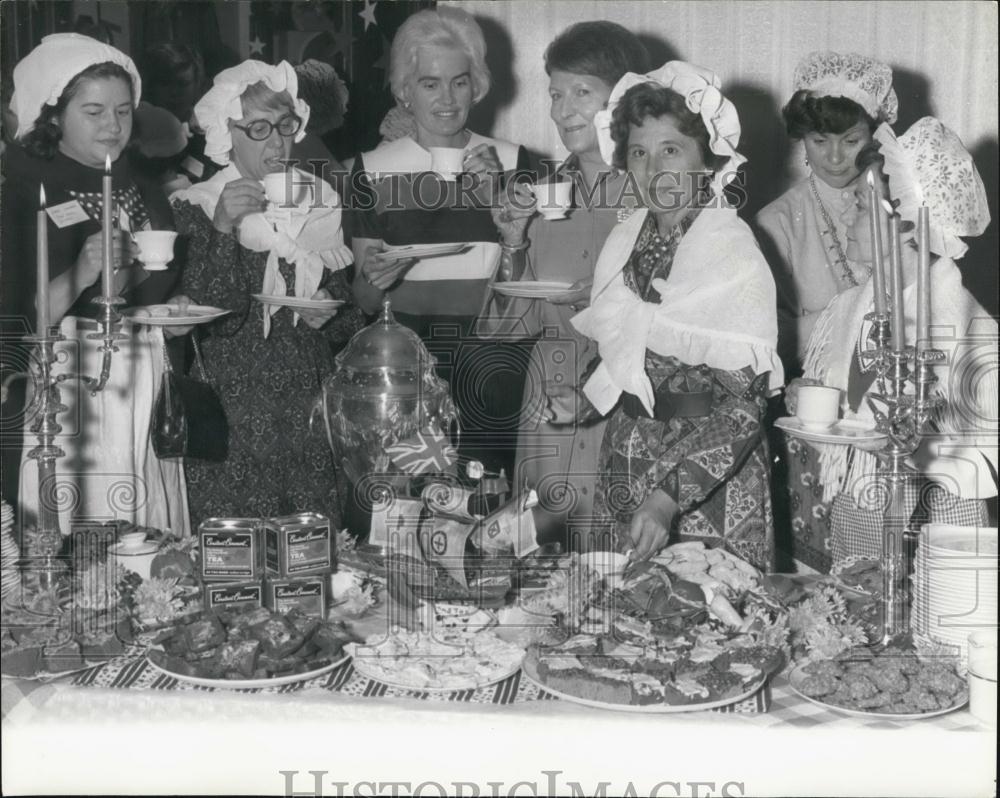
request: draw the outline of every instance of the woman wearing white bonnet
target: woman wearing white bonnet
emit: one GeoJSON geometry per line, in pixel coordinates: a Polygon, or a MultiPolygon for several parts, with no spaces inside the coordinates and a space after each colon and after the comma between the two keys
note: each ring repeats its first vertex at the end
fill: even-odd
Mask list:
{"type": "Polygon", "coordinates": [[[293,140],[302,138],[310,108],[298,97],[296,73],[286,61],[274,66],[251,60],[221,72],[194,110],[206,136],[206,154],[224,168],[211,178],[171,197],[177,224],[189,254],[184,273],[184,291],[194,302],[226,308],[231,314],[207,327],[203,353],[209,379],[219,392],[230,426],[230,453],[223,463],[192,462],[187,471],[192,520],[196,523],[210,516],[273,516],[309,509],[340,522],[331,455],[324,441],[308,435],[309,408],[325,377],[332,371],[331,340],[347,337],[360,321],[356,314],[329,308],[329,299],[349,299],[345,270],[353,260],[342,234],[340,198],[331,186],[301,170],[290,171],[281,185],[289,192],[285,202],[268,201],[262,181],[268,174],[284,172],[293,140]],[[292,309],[280,303],[283,297],[320,303],[320,309],[292,309]],[[254,295],[275,297],[271,303],[259,302],[254,295]]]}
{"type": "MultiPolygon", "coordinates": [[[[936,392],[946,403],[911,460],[919,473],[906,483],[907,510],[912,528],[931,522],[978,526],[987,524],[985,499],[996,495],[997,324],[964,287],[956,261],[967,249],[960,237],[980,235],[989,221],[985,190],[971,158],[958,137],[934,117],[924,117],[897,139],[885,124],[875,134],[878,144],[861,153],[859,169],[882,160],[890,194],[907,230],[902,250],[906,344],[915,345],[917,251],[913,237],[919,207],[926,204],[930,218],[930,345],[945,352],[945,360],[935,366],[936,392]]],[[[858,359],[858,344],[867,340],[870,324],[864,317],[873,308],[871,282],[838,295],[820,316],[809,340],[804,377],[844,390],[844,416],[874,423],[867,399],[875,374],[858,359]]],[[[825,498],[834,498],[831,519],[831,551],[835,563],[849,556],[879,556],[885,492],[878,488],[874,455],[845,446],[823,446],[821,479],[825,498]]],[[[846,213],[849,256],[863,263],[871,260],[868,191],[858,187],[855,206],[846,213]]]]}
{"type": "Polygon", "coordinates": [[[590,548],[631,549],[634,560],[651,557],[675,536],[725,548],[763,569],[772,566],[773,536],[769,491],[769,466],[761,428],[766,395],[782,385],[782,369],[776,353],[775,285],[750,230],[725,200],[723,189],[744,159],[736,150],[741,130],[736,108],[720,93],[720,82],[713,72],[676,60],[647,75],[628,74],[615,86],[606,109],[594,117],[605,160],[628,171],[644,205],[612,230],[596,265],[590,306],[572,319],[576,328],[597,341],[600,357],[580,395],[560,389],[550,392],[551,418],[557,422],[611,414],[601,451],[590,548]]]}
{"type": "MultiPolygon", "coordinates": [[[[140,100],[141,82],[133,62],[124,53],[90,37],[69,33],[49,35],[14,68],[14,93],[11,104],[18,118],[17,141],[6,153],[2,205],[2,314],[11,357],[31,348],[18,342],[26,319],[34,327],[37,319],[36,250],[37,214],[42,186],[50,213],[46,233],[49,266],[48,321],[65,339],[56,345],[55,374],[99,376],[102,365],[101,342],[93,339],[101,306],[92,301],[102,295],[103,246],[101,228],[105,166],[110,158],[116,231],[112,235],[113,289],[131,306],[164,302],[174,291],[177,269],[147,273],[135,259],[141,254],[130,234],[142,230],[172,228],[170,209],[160,188],[137,179],[125,153],[133,134],[133,112],[140,100]]],[[[150,418],[163,373],[163,336],[160,328],[126,325],[105,388],[95,395],[77,379],[62,382],[60,400],[67,408],[58,419],[63,428],[54,442],[66,452],[57,462],[60,527],[68,535],[73,519],[117,518],[182,534],[188,531],[182,465],[152,457],[148,437],[150,418]]],[[[37,464],[25,459],[20,469],[21,524],[32,525],[39,508],[37,464]]],[[[18,474],[17,447],[4,444],[4,475],[18,474]]],[[[7,414],[22,411],[17,395],[4,403],[5,421],[17,422],[7,414]]],[[[29,418],[25,426],[25,452],[37,444],[29,418]]]]}

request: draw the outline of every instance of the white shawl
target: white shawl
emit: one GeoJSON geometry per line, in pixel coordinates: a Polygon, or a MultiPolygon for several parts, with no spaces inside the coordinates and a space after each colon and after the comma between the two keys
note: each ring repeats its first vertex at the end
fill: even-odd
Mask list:
{"type": "Polygon", "coordinates": [[[623,391],[637,395],[651,416],[654,402],[653,388],[644,368],[646,348],[662,356],[673,356],[690,365],[704,364],[720,370],[736,370],[748,366],[757,374],[770,372],[769,390],[776,391],[783,383],[783,369],[776,352],[777,329],[775,287],[771,273],[749,228],[730,207],[704,207],[680,242],[669,277],[652,281],[661,298],[660,304],[643,301],[624,283],[623,268],[633,249],[648,212],[642,208],[614,228],[603,247],[596,266],[590,306],[571,320],[579,331],[597,341],[602,361],[583,390],[600,413],[609,413],[623,391]]]}
{"type": "MultiPolygon", "coordinates": [[[[910,462],[953,494],[965,498],[986,498],[998,492],[987,462],[997,469],[997,373],[996,369],[997,325],[962,285],[961,274],[954,261],[942,257],[931,266],[931,337],[933,346],[944,351],[946,360],[935,367],[935,393],[948,402],[937,422],[940,433],[926,435],[910,462]]],[[[864,397],[856,412],[849,409],[846,392],[854,355],[859,341],[866,345],[871,323],[863,318],[873,309],[873,291],[871,281],[837,295],[821,314],[810,337],[804,368],[804,376],[843,390],[843,417],[875,424],[874,416],[864,397]]],[[[851,459],[849,446],[822,444],[820,448],[820,480],[824,487],[824,501],[829,501],[841,491],[848,491],[859,502],[878,465],[873,454],[855,449],[851,459]]],[[[912,346],[916,336],[916,257],[904,257],[905,342],[912,346]]],[[[907,384],[907,394],[913,394],[913,384],[907,384]]]]}
{"type": "MultiPolygon", "coordinates": [[[[240,244],[253,251],[268,253],[261,294],[285,296],[287,288],[279,268],[279,258],[295,266],[295,297],[310,299],[319,288],[324,270],[337,271],[353,263],[352,251],[345,245],[341,224],[341,206],[339,196],[330,184],[295,168],[295,182],[306,187],[296,207],[271,213],[256,213],[245,216],[238,225],[237,236],[240,244]]],[[[185,200],[202,208],[210,220],[214,219],[215,208],[226,184],[242,177],[235,165],[231,164],[211,178],[172,195],[171,201],[185,200]]],[[[264,314],[264,338],[269,335],[271,318],[280,308],[274,305],[267,305],[264,314]]],[[[298,323],[298,314],[293,315],[293,323],[298,323]]]]}

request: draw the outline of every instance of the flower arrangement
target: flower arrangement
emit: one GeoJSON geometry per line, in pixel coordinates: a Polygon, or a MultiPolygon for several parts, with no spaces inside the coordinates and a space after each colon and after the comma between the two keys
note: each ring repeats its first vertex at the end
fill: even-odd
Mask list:
{"type": "Polygon", "coordinates": [[[868,643],[867,636],[861,621],[850,614],[844,597],[835,587],[828,585],[809,595],[789,610],[789,625],[793,647],[804,648],[807,660],[832,659],[845,650],[868,643]]]}

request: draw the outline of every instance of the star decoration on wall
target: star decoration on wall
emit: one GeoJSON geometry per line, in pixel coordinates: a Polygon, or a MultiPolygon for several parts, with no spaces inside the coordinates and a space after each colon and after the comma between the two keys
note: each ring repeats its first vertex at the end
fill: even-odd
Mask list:
{"type": "Polygon", "coordinates": [[[332,33],[332,38],[334,42],[334,53],[343,53],[345,57],[350,55],[354,39],[346,25],[338,32],[332,33]]]}
{"type": "Polygon", "coordinates": [[[375,8],[378,2],[373,2],[370,0],[364,0],[364,8],[358,15],[365,21],[365,31],[368,30],[369,25],[377,25],[377,22],[375,18],[375,8]]]}
{"type": "Polygon", "coordinates": [[[265,43],[259,39],[259,37],[255,35],[253,39],[249,43],[249,56],[258,55],[263,55],[264,53],[265,43]]]}

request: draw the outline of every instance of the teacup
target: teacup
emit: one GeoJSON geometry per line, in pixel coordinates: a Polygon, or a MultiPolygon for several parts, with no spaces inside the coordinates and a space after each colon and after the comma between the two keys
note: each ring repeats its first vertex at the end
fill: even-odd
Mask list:
{"type": "Polygon", "coordinates": [[[572,206],[573,186],[572,180],[539,183],[529,186],[536,199],[538,204],[537,208],[540,214],[547,220],[557,220],[566,218],[566,211],[572,206]]]}
{"type": "Polygon", "coordinates": [[[151,230],[145,230],[132,233],[133,239],[139,247],[138,259],[143,263],[145,270],[150,271],[165,270],[169,262],[173,260],[174,254],[174,244],[178,234],[173,231],[151,230]]]}
{"type": "Polygon", "coordinates": [[[293,172],[273,172],[264,176],[262,181],[267,200],[275,207],[286,207],[296,205],[301,197],[304,186],[300,179],[293,172]]]}
{"type": "Polygon", "coordinates": [[[461,148],[439,147],[430,147],[429,151],[431,155],[431,169],[439,175],[443,180],[454,180],[458,174],[464,171],[464,162],[465,150],[461,148]]]}
{"type": "Polygon", "coordinates": [[[836,388],[819,385],[803,385],[798,388],[796,404],[796,416],[805,429],[814,430],[826,430],[838,421],[841,391],[836,388]]]}
{"type": "Polygon", "coordinates": [[[125,550],[135,550],[141,548],[145,542],[146,538],[146,533],[142,531],[134,531],[126,533],[119,534],[118,539],[120,546],[125,550]]]}

